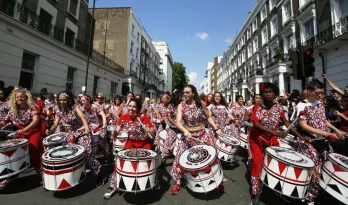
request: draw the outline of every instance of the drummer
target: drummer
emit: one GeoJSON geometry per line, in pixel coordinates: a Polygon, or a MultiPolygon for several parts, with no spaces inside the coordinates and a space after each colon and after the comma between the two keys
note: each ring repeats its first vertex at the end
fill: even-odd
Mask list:
{"type": "Polygon", "coordinates": [[[244,101],[243,96],[239,95],[237,95],[235,101],[237,102],[229,109],[231,109],[231,113],[235,120],[234,121],[231,125],[231,127],[234,131],[235,135],[235,137],[239,140],[241,133],[241,128],[240,130],[243,120],[244,122],[244,114],[246,109],[244,105],[243,106],[244,101]]]}
{"type": "MultiPolygon", "coordinates": [[[[142,102],[136,99],[130,99],[128,106],[128,114],[123,115],[119,120],[116,130],[111,135],[116,136],[122,131],[128,133],[128,139],[125,145],[124,149],[139,148],[147,149],[151,149],[151,145],[149,135],[155,132],[153,126],[148,118],[145,114],[139,114],[142,107],[142,102]]],[[[117,168],[115,163],[113,174],[110,181],[110,185],[107,191],[104,195],[104,199],[110,199],[113,194],[118,191],[117,186],[116,168],[117,168]]],[[[117,155],[114,161],[116,162],[117,155]]]]}
{"type": "Polygon", "coordinates": [[[1,121],[5,120],[7,115],[9,111],[8,102],[8,98],[7,100],[8,95],[6,91],[2,88],[0,88],[0,121],[1,121]]]}
{"type": "Polygon", "coordinates": [[[66,133],[67,137],[69,143],[76,143],[84,147],[87,153],[86,160],[89,166],[92,170],[93,174],[97,176],[96,187],[98,188],[104,185],[104,184],[107,179],[102,173],[100,169],[101,165],[95,158],[94,152],[93,152],[90,134],[90,130],[86,119],[78,105],[76,105],[73,97],[71,93],[66,91],[58,93],[57,97],[58,109],[56,113],[54,125],[47,131],[48,134],[53,132],[60,133],[66,133]]]}
{"type": "Polygon", "coordinates": [[[130,101],[130,100],[134,98],[134,94],[132,92],[128,92],[126,95],[126,97],[123,102],[119,107],[115,115],[115,119],[117,120],[121,117],[120,116],[124,115],[128,113],[128,105],[130,101]]]}
{"type": "Polygon", "coordinates": [[[170,92],[166,91],[168,92],[164,92],[162,96],[162,102],[159,106],[157,110],[155,110],[156,114],[160,121],[160,125],[161,124],[156,131],[156,136],[154,142],[154,143],[156,146],[155,150],[157,151],[159,145],[160,139],[159,133],[164,130],[165,130],[168,123],[167,112],[167,110],[170,104],[171,95],[170,92]]]}
{"type": "MultiPolygon", "coordinates": [[[[249,140],[250,144],[250,150],[253,160],[251,171],[251,183],[252,205],[259,205],[260,203],[259,198],[261,193],[262,187],[262,183],[259,177],[263,161],[264,153],[266,147],[271,146],[279,146],[278,142],[277,137],[284,138],[287,134],[283,131],[278,131],[280,119],[288,127],[290,126],[290,122],[286,120],[282,107],[274,103],[277,95],[279,95],[279,88],[275,84],[266,82],[264,85],[263,90],[261,90],[261,95],[264,101],[260,104],[255,104],[253,110],[253,114],[251,119],[253,123],[253,128],[250,134],[249,140]]],[[[297,137],[302,138],[302,137],[294,128],[290,128],[291,132],[297,137]]]]}
{"type": "Polygon", "coordinates": [[[315,79],[310,82],[308,86],[308,101],[302,109],[297,111],[300,113],[299,126],[302,132],[301,133],[306,137],[299,140],[295,150],[307,156],[313,160],[316,166],[313,175],[311,182],[309,186],[307,195],[306,200],[309,205],[313,205],[314,201],[318,194],[319,187],[320,173],[321,173],[323,164],[326,160],[329,153],[327,152],[333,152],[331,146],[329,147],[329,151],[325,151],[321,152],[315,149],[309,137],[313,137],[313,133],[315,135],[327,137],[338,138],[337,134],[343,134],[345,133],[340,131],[329,122],[326,119],[325,109],[323,104],[318,101],[320,97],[324,95],[325,92],[323,84],[319,80],[315,79]],[[336,134],[332,133],[328,132],[328,127],[336,132],[336,134]]]}
{"type": "MultiPolygon", "coordinates": [[[[211,117],[207,108],[202,103],[197,92],[196,88],[192,85],[188,85],[184,87],[184,101],[178,105],[176,120],[176,124],[179,129],[183,134],[183,135],[179,142],[178,149],[174,162],[173,162],[171,174],[175,181],[175,183],[170,192],[175,195],[180,191],[181,187],[181,180],[183,176],[182,170],[179,162],[179,158],[182,153],[188,148],[197,144],[213,144],[215,139],[215,133],[221,136],[222,132],[221,129],[218,128],[214,121],[211,117]],[[206,119],[213,128],[213,130],[205,129],[204,124],[206,119]]],[[[220,183],[218,190],[224,192],[224,186],[220,183]]]]}
{"type": "Polygon", "coordinates": [[[36,172],[41,176],[42,172],[41,167],[41,157],[43,153],[42,137],[41,126],[40,122],[39,109],[35,106],[31,92],[25,89],[20,88],[13,90],[9,98],[8,107],[9,105],[9,110],[4,120],[0,122],[0,128],[7,124],[11,122],[18,129],[14,138],[26,138],[29,140],[31,161],[36,172]]]}

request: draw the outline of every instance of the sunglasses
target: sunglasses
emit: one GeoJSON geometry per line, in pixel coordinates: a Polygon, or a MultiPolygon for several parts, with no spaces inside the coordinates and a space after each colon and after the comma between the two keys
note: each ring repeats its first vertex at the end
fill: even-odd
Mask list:
{"type": "Polygon", "coordinates": [[[103,97],[97,97],[97,99],[103,99],[103,97]]]}

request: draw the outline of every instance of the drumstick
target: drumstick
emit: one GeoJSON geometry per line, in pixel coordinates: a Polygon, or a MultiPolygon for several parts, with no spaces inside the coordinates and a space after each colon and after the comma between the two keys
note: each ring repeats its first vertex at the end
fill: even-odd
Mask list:
{"type": "Polygon", "coordinates": [[[15,131],[2,130],[1,128],[0,132],[9,133],[14,133],[15,131]]]}
{"type": "Polygon", "coordinates": [[[302,111],[299,113],[299,117],[298,115],[295,120],[291,123],[289,127],[287,127],[286,132],[288,132],[293,125],[299,120],[300,116],[304,115],[305,113],[306,112],[302,111]]]}
{"type": "MultiPolygon", "coordinates": [[[[138,116],[137,118],[139,122],[142,126],[145,130],[145,126],[144,125],[139,118],[138,116]]],[[[148,132],[146,131],[150,138],[153,139],[152,135],[148,132]]]]}

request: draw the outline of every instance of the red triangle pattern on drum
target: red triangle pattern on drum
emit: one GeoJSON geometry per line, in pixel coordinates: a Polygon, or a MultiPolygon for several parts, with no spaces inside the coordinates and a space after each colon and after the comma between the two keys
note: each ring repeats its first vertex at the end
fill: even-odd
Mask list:
{"type": "Polygon", "coordinates": [[[137,171],[138,163],[137,161],[131,161],[132,166],[135,172],[137,171]]]}
{"type": "Polygon", "coordinates": [[[0,153],[9,157],[13,157],[11,156],[17,151],[15,150],[17,149],[5,152],[0,152],[0,153]]]}
{"type": "Polygon", "coordinates": [[[58,190],[64,190],[72,187],[71,186],[65,179],[63,179],[58,188],[58,190]]]}
{"type": "Polygon", "coordinates": [[[194,178],[195,178],[199,175],[197,174],[199,173],[194,172],[190,173],[193,177],[194,178]]]}
{"type": "Polygon", "coordinates": [[[120,139],[119,138],[119,142],[124,143],[125,141],[126,140],[120,139]]]}
{"type": "Polygon", "coordinates": [[[121,170],[123,170],[124,162],[126,162],[122,159],[119,159],[121,170]]]}
{"type": "Polygon", "coordinates": [[[150,160],[147,161],[148,169],[150,169],[152,161],[150,160]]]}
{"type": "Polygon", "coordinates": [[[282,173],[287,166],[286,164],[285,164],[280,161],[278,161],[278,165],[280,173],[281,175],[282,173]]]}
{"type": "Polygon", "coordinates": [[[272,159],[269,155],[266,155],[267,163],[267,165],[268,167],[272,159]]]}
{"type": "Polygon", "coordinates": [[[343,169],[332,163],[333,167],[336,172],[345,172],[343,169]]]}
{"type": "Polygon", "coordinates": [[[297,180],[301,174],[303,170],[303,169],[295,167],[294,168],[295,175],[297,180]]]}

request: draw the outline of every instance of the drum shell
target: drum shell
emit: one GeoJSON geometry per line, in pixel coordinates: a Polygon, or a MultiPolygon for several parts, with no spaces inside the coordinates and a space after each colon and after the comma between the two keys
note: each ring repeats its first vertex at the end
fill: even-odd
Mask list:
{"type": "Polygon", "coordinates": [[[249,141],[248,137],[249,139],[248,135],[246,135],[243,133],[242,132],[239,139],[240,143],[240,146],[245,149],[249,150],[249,141]]]}
{"type": "MultiPolygon", "coordinates": [[[[139,158],[138,159],[125,157],[118,155],[116,161],[116,170],[117,188],[123,191],[128,192],[133,192],[133,193],[145,191],[151,189],[156,186],[156,170],[157,166],[156,161],[157,155],[158,154],[154,153],[155,155],[151,157],[139,158]]],[[[147,150],[151,152],[153,151],[147,150]]]]}
{"type": "Polygon", "coordinates": [[[119,134],[119,135],[113,138],[113,149],[114,153],[124,150],[124,147],[128,140],[128,134],[124,132],[120,133],[119,134]]]}
{"type": "Polygon", "coordinates": [[[234,141],[232,142],[232,143],[224,139],[224,137],[228,137],[226,135],[224,136],[218,136],[216,140],[214,145],[217,150],[218,154],[218,158],[223,161],[230,162],[234,161],[235,156],[238,148],[240,146],[240,142],[235,138],[232,136],[229,137],[234,141]],[[236,143],[233,144],[233,142],[234,142],[236,143]]]}
{"type": "Polygon", "coordinates": [[[160,144],[160,150],[163,150],[163,146],[165,141],[167,138],[167,131],[165,130],[163,130],[159,132],[160,144]]]}
{"type": "Polygon", "coordinates": [[[11,141],[21,141],[21,143],[17,145],[7,147],[3,148],[0,149],[0,173],[3,173],[0,177],[0,179],[4,179],[20,173],[24,171],[30,166],[29,145],[29,141],[26,139],[13,139],[11,140],[3,141],[2,144],[4,143],[8,143],[11,141]]]}
{"type": "Polygon", "coordinates": [[[100,132],[95,132],[97,133],[91,133],[91,141],[94,154],[98,154],[99,148],[100,132]]]}
{"type": "Polygon", "coordinates": [[[44,151],[46,151],[55,147],[56,147],[60,146],[65,145],[67,144],[67,140],[65,134],[61,133],[59,133],[60,137],[62,135],[64,135],[64,137],[61,137],[65,139],[55,141],[51,141],[50,143],[49,139],[50,141],[50,137],[52,137],[56,135],[58,134],[55,134],[48,136],[44,139],[43,138],[43,143],[44,151]]]}
{"type": "MultiPolygon", "coordinates": [[[[291,164],[278,158],[278,157],[271,155],[268,149],[273,147],[268,147],[266,150],[263,164],[260,176],[261,181],[274,191],[292,198],[302,199],[306,197],[308,187],[310,183],[311,179],[311,173],[314,166],[314,162],[312,160],[313,166],[309,167],[299,166],[295,164],[291,164]]],[[[298,154],[297,155],[305,157],[305,156],[301,154],[291,150],[288,151],[298,154]]],[[[285,148],[281,148],[284,150],[289,150],[285,148]]]]}
{"type": "MultiPolygon", "coordinates": [[[[55,191],[60,191],[68,189],[76,186],[82,182],[85,178],[86,174],[85,161],[85,152],[83,151],[82,153],[73,157],[69,159],[63,159],[55,158],[54,160],[50,159],[46,159],[43,157],[42,161],[43,177],[44,182],[43,183],[44,188],[48,190],[55,191]]],[[[46,151],[43,156],[47,155],[48,151],[46,151]]],[[[61,147],[56,147],[59,148],[61,147]]]]}
{"type": "Polygon", "coordinates": [[[337,157],[341,157],[347,160],[348,162],[348,157],[334,153],[330,153],[332,154],[329,154],[328,160],[324,163],[322,172],[321,173],[320,181],[319,183],[321,187],[325,191],[335,198],[340,201],[344,204],[348,204],[348,164],[347,166],[343,166],[337,162],[335,158],[337,157]]]}

